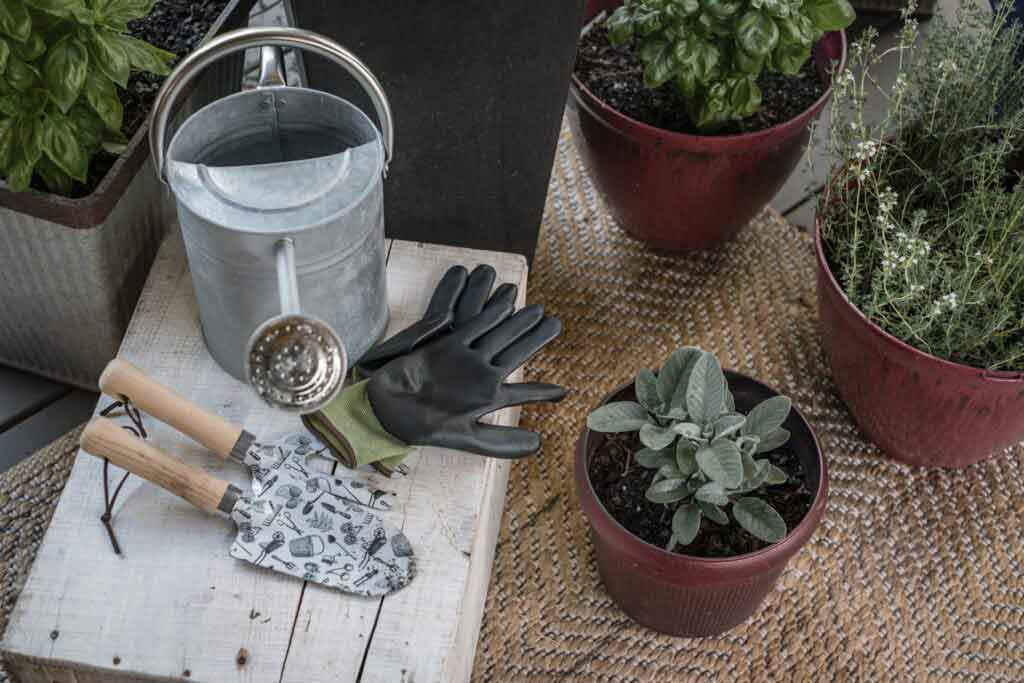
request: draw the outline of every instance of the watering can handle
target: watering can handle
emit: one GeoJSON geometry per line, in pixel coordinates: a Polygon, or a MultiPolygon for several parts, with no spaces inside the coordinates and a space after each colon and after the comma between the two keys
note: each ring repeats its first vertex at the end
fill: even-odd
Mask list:
{"type": "Polygon", "coordinates": [[[332,61],[346,70],[362,86],[373,102],[382,129],[385,157],[384,175],[393,155],[394,133],[394,122],[389,102],[378,80],[366,65],[348,50],[326,37],[303,29],[288,27],[248,27],[225,33],[211,40],[184,58],[166,79],[153,106],[149,140],[155,168],[161,180],[166,182],[166,132],[175,102],[187,84],[206,67],[224,56],[247,49],[270,45],[308,50],[332,61]]]}

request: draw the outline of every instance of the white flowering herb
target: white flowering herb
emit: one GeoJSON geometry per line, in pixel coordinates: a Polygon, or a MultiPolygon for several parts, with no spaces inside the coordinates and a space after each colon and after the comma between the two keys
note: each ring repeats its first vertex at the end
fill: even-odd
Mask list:
{"type": "Polygon", "coordinates": [[[898,44],[881,51],[874,46],[875,34],[870,28],[850,51],[850,64],[836,77],[829,135],[829,154],[840,169],[818,201],[826,257],[849,300],[881,328],[915,347],[942,358],[981,368],[1024,370],[1024,68],[1016,60],[1017,45],[1024,39],[1024,30],[1015,22],[1004,24],[1012,5],[1005,2],[993,16],[975,0],[962,0],[955,20],[932,19],[927,40],[919,40],[913,5],[906,7],[898,44]],[[891,86],[871,92],[883,60],[896,62],[898,72],[891,86]],[[876,123],[865,114],[865,101],[878,95],[887,99],[887,115],[876,123]]]}

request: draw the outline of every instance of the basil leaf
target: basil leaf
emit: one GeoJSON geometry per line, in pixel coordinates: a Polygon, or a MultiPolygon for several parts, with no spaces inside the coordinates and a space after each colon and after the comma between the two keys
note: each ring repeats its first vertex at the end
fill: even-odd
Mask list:
{"type": "Polygon", "coordinates": [[[48,157],[62,170],[74,179],[85,182],[88,169],[88,157],[79,144],[74,129],[64,116],[49,116],[42,121],[43,141],[43,146],[48,157]]]}
{"type": "Polygon", "coordinates": [[[36,165],[34,170],[42,179],[44,183],[52,192],[64,195],[69,195],[73,187],[73,179],[52,161],[48,156],[44,155],[36,165]]]}
{"type": "Polygon", "coordinates": [[[36,67],[21,60],[13,55],[8,56],[7,68],[5,74],[6,82],[16,91],[21,92],[25,92],[41,83],[41,76],[36,67]]]}
{"type": "Polygon", "coordinates": [[[811,47],[798,44],[785,44],[779,46],[774,53],[774,60],[778,70],[785,74],[792,75],[798,74],[806,61],[811,57],[811,47]]]}
{"type": "Polygon", "coordinates": [[[36,59],[45,52],[47,48],[47,44],[43,37],[40,33],[33,31],[25,42],[20,43],[16,42],[11,46],[14,54],[24,61],[30,62],[36,59]]]}
{"type": "Polygon", "coordinates": [[[10,163],[15,143],[15,127],[13,118],[4,118],[0,117],[0,173],[10,163]]]}
{"type": "Polygon", "coordinates": [[[130,71],[130,64],[128,56],[121,43],[119,35],[106,29],[97,28],[90,31],[90,38],[88,46],[90,55],[95,64],[115,83],[126,88],[130,71]]]}
{"type": "Polygon", "coordinates": [[[32,27],[32,20],[28,10],[21,0],[3,0],[0,4],[0,34],[6,34],[21,43],[29,40],[32,27]]]}
{"type": "Polygon", "coordinates": [[[8,59],[11,52],[8,42],[4,39],[0,37],[0,77],[2,77],[6,71],[8,59]]]}
{"type": "Polygon", "coordinates": [[[155,47],[143,41],[127,36],[117,36],[121,46],[127,55],[130,65],[137,69],[150,72],[159,75],[168,75],[171,70],[171,63],[177,56],[173,54],[155,47]]]}
{"type": "Polygon", "coordinates": [[[760,105],[762,100],[762,94],[753,77],[736,79],[730,94],[730,103],[732,110],[742,117],[748,116],[754,113],[760,105]]]}
{"type": "Polygon", "coordinates": [[[43,71],[47,85],[62,111],[66,113],[78,98],[86,79],[89,63],[89,56],[87,50],[78,39],[68,35],[57,41],[47,53],[43,66],[43,71]]]}
{"type": "Polygon", "coordinates": [[[58,17],[67,18],[74,17],[88,9],[85,4],[84,0],[26,0],[26,3],[31,7],[58,17]]]}
{"type": "Polygon", "coordinates": [[[832,31],[844,29],[856,19],[856,13],[847,0],[806,0],[803,6],[803,13],[810,19],[814,26],[823,31],[832,31]]]}
{"type": "Polygon", "coordinates": [[[94,0],[94,6],[97,17],[102,23],[115,25],[124,24],[131,20],[147,15],[153,7],[155,0],[94,0]]]}
{"type": "Polygon", "coordinates": [[[120,131],[123,121],[123,107],[118,97],[115,85],[102,73],[91,69],[86,78],[83,88],[85,98],[89,105],[100,117],[110,131],[120,131]]]}
{"type": "Polygon", "coordinates": [[[736,39],[739,46],[750,55],[763,58],[771,52],[777,44],[779,39],[779,30],[772,18],[764,13],[756,11],[747,11],[740,20],[736,29],[736,39]]]}

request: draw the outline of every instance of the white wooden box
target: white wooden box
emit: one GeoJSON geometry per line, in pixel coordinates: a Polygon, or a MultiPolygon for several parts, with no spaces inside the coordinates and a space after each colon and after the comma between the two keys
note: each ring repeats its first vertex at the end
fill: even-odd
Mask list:
{"type": "MultiPolygon", "coordinates": [[[[229,557],[228,548],[235,531],[226,519],[209,516],[137,477],[129,478],[115,511],[114,525],[125,554],[115,555],[99,518],[104,508],[101,461],[83,453],[78,457],[0,648],[16,683],[121,683],[127,681],[302,683],[358,681],[464,681],[470,676],[501,515],[509,464],[445,449],[425,448],[407,459],[409,474],[388,480],[367,472],[363,476],[398,496],[386,518],[403,529],[417,552],[418,573],[411,585],[383,599],[359,598],[254,567],[229,557]]],[[[119,354],[187,397],[262,436],[301,429],[299,419],[264,407],[249,389],[219,369],[204,347],[182,242],[176,233],[163,244],[119,354]]],[[[526,291],[527,265],[521,256],[394,241],[388,243],[388,282],[392,333],[419,318],[438,279],[453,264],[491,263],[502,281],[519,284],[521,305],[526,291]]],[[[148,417],[150,440],[163,449],[241,486],[249,486],[245,469],[218,461],[186,437],[148,417]]],[[[516,425],[519,412],[505,409],[491,417],[499,424],[516,425]]]]}

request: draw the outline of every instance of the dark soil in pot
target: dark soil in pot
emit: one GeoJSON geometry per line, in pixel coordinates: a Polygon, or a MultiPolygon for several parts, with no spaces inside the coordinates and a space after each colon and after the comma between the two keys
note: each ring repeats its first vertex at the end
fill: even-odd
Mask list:
{"type": "MultiPolygon", "coordinates": [[[[231,0],[157,0],[149,14],[128,24],[128,34],[177,55],[179,59],[195,49],[228,5],[231,0]]],[[[165,77],[149,73],[133,71],[126,90],[118,89],[124,112],[123,133],[129,140],[145,122],[165,77]]],[[[86,184],[75,182],[71,198],[81,198],[92,193],[119,157],[105,152],[101,152],[92,158],[86,184]]],[[[47,188],[37,176],[31,187],[48,193],[47,188]]]]}
{"type": "MultiPolygon", "coordinates": [[[[671,513],[665,505],[653,503],[644,496],[654,472],[632,462],[626,470],[626,453],[633,454],[642,448],[637,434],[627,434],[605,440],[588,460],[588,475],[598,498],[614,519],[631,533],[644,541],[661,548],[665,547],[671,533],[671,513]]],[[[766,487],[757,494],[781,514],[789,530],[794,529],[809,511],[813,502],[813,495],[806,487],[806,475],[797,456],[785,446],[768,454],[758,454],[757,459],[765,458],[785,471],[791,480],[785,484],[766,487]]],[[[704,517],[699,533],[693,542],[686,546],[677,546],[673,552],[695,557],[724,558],[755,552],[771,545],[752,536],[733,521],[728,525],[718,525],[704,517]]]]}
{"type": "MultiPolygon", "coordinates": [[[[657,128],[683,134],[705,135],[694,126],[686,112],[686,102],[671,83],[655,90],[648,90],[643,83],[643,67],[628,46],[614,47],[610,44],[604,24],[594,26],[582,36],[578,49],[575,73],[580,80],[596,97],[626,116],[657,128]]],[[[759,131],[793,119],[813,105],[824,94],[826,87],[817,73],[813,59],[808,59],[799,74],[792,76],[775,73],[762,73],[757,82],[763,94],[762,105],[754,115],[741,121],[728,124],[716,131],[714,135],[732,135],[759,131]]]]}

